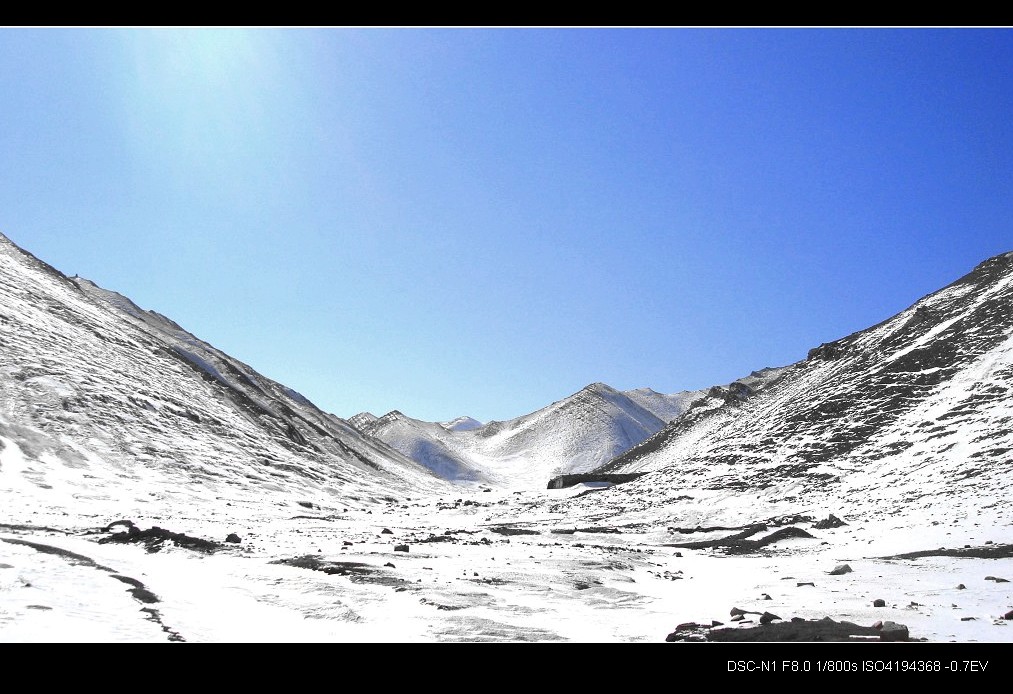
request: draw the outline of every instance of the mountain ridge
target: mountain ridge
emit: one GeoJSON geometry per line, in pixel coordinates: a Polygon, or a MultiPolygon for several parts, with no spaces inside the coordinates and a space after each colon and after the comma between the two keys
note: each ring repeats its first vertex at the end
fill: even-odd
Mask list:
{"type": "Polygon", "coordinates": [[[443,424],[414,419],[395,409],[379,418],[369,413],[359,413],[348,420],[363,433],[378,438],[402,453],[442,475],[451,474],[453,479],[479,480],[503,485],[542,486],[558,475],[586,472],[618,455],[657,432],[671,419],[711,394],[727,398],[727,393],[733,391],[746,398],[755,392],[742,381],[750,381],[760,390],[780,373],[780,369],[766,368],[724,386],[665,395],[646,388],[622,392],[602,382],[591,383],[575,393],[533,412],[508,420],[494,421],[464,429],[449,429],[443,424]]]}
{"type": "Polygon", "coordinates": [[[26,466],[22,478],[5,478],[43,498],[67,468],[78,472],[61,487],[72,496],[94,486],[113,490],[117,472],[154,478],[200,480],[207,486],[252,492],[259,484],[300,494],[329,494],[338,489],[358,490],[349,495],[381,498],[392,490],[428,489],[441,484],[429,471],[375,439],[366,438],[341,419],[317,409],[308,399],[200,340],[163,315],[145,311],[125,297],[81,278],[70,278],[0,235],[0,387],[0,442],[8,464],[26,466]]]}
{"type": "Polygon", "coordinates": [[[763,392],[728,409],[689,411],[653,436],[595,471],[601,473],[649,473],[609,495],[629,501],[641,494],[655,504],[665,504],[678,490],[697,489],[702,497],[714,498],[738,489],[778,503],[786,498],[837,503],[837,510],[933,503],[942,496],[995,496],[994,504],[1006,507],[1004,482],[1013,471],[1007,452],[1013,451],[1013,418],[1009,405],[1013,390],[1013,253],[1003,253],[981,262],[968,273],[877,324],[810,349],[806,358],[789,366],[763,392]]]}

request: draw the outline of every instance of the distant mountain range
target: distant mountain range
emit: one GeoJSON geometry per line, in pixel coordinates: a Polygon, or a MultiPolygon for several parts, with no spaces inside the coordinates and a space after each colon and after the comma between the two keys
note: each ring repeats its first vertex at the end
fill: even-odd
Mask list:
{"type": "Polygon", "coordinates": [[[659,431],[670,421],[691,410],[708,409],[751,396],[777,377],[781,370],[768,368],[727,385],[666,395],[646,388],[622,392],[602,383],[591,384],[574,394],[532,413],[506,421],[493,421],[484,425],[466,416],[446,423],[434,423],[413,419],[396,410],[379,417],[369,413],[360,413],[350,418],[348,422],[366,435],[376,438],[447,479],[481,481],[500,485],[526,487],[541,486],[556,475],[587,472],[601,466],[659,431]]]}

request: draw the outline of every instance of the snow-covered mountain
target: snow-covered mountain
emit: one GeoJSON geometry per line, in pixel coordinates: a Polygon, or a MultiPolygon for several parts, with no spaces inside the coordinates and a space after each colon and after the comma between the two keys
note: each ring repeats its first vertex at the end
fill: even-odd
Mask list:
{"type": "Polygon", "coordinates": [[[280,492],[306,499],[379,499],[390,494],[430,489],[441,484],[429,471],[317,407],[298,393],[271,380],[185,331],[167,317],[141,309],[128,299],[79,277],[69,278],[0,235],[0,487],[9,513],[15,505],[54,511],[69,505],[88,506],[89,500],[122,494],[124,506],[150,503],[155,496],[171,496],[184,486],[215,494],[280,492]],[[123,480],[145,480],[143,498],[133,498],[123,480]]]}
{"type": "Polygon", "coordinates": [[[812,349],[807,358],[783,370],[765,390],[739,402],[733,396],[719,409],[700,402],[658,433],[601,468],[601,472],[647,472],[652,473],[597,498],[599,503],[612,498],[629,505],[658,507],[681,495],[699,498],[713,511],[720,500],[743,494],[776,506],[803,499],[838,513],[852,508],[883,513],[945,505],[953,499],[962,514],[981,513],[981,508],[1009,508],[1008,484],[1013,474],[1013,280],[1013,252],[986,260],[965,276],[878,325],[812,349]]]}
{"type": "Polygon", "coordinates": [[[461,416],[449,421],[439,423],[446,429],[452,431],[462,431],[475,429],[481,427],[483,423],[468,416],[461,416]]]}
{"type": "Polygon", "coordinates": [[[462,417],[447,423],[434,423],[413,419],[396,410],[379,418],[368,412],[350,417],[349,422],[365,433],[380,440],[447,479],[484,481],[505,486],[528,488],[542,486],[555,475],[586,472],[611,460],[659,431],[670,421],[692,407],[723,404],[729,391],[746,398],[777,376],[779,369],[764,369],[730,385],[664,395],[647,388],[622,392],[602,383],[595,383],[570,396],[532,413],[508,421],[494,421],[483,425],[470,418],[462,417]]]}

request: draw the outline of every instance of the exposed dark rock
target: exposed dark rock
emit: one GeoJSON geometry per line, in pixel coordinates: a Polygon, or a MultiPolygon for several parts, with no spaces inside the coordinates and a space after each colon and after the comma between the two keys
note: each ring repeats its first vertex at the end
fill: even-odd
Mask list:
{"type": "MultiPolygon", "coordinates": [[[[716,629],[712,628],[703,634],[704,640],[722,642],[837,642],[852,641],[857,639],[866,640],[870,637],[877,637],[883,641],[903,641],[909,638],[908,630],[906,626],[890,622],[883,623],[877,628],[872,626],[866,627],[845,621],[837,622],[828,617],[820,620],[806,620],[794,618],[786,622],[781,621],[762,624],[758,626],[716,629]]],[[[665,641],[701,640],[685,638],[681,632],[673,632],[665,641]]]]}
{"type": "Polygon", "coordinates": [[[930,550],[926,550],[882,557],[884,559],[911,559],[934,556],[942,556],[995,559],[1006,558],[1013,558],[1013,544],[994,544],[985,546],[953,549],[941,548],[930,550]]]}
{"type": "Polygon", "coordinates": [[[522,528],[503,526],[489,529],[493,532],[502,535],[535,535],[540,534],[539,531],[522,528]]]}
{"type": "Polygon", "coordinates": [[[310,509],[314,508],[314,504],[312,502],[304,501],[298,501],[297,503],[302,506],[310,509]]]}
{"type": "Polygon", "coordinates": [[[851,567],[847,564],[842,564],[835,567],[831,572],[830,570],[829,575],[841,575],[849,573],[853,571],[851,567]]]}
{"type": "Polygon", "coordinates": [[[359,562],[331,562],[314,555],[303,555],[303,556],[272,561],[271,564],[281,564],[318,571],[329,574],[347,575],[352,574],[368,574],[375,570],[372,566],[359,562]]]}
{"type": "Polygon", "coordinates": [[[617,528],[598,526],[593,526],[591,527],[577,528],[576,531],[583,533],[592,533],[615,534],[623,532],[617,528]]]}
{"type": "Polygon", "coordinates": [[[765,625],[770,623],[776,620],[782,619],[766,610],[761,616],[759,620],[761,624],[765,625]]]}
{"type": "Polygon", "coordinates": [[[885,600],[881,599],[875,599],[873,602],[873,606],[876,607],[884,607],[887,605],[886,604],[885,600]]]}
{"type": "Polygon", "coordinates": [[[815,587],[815,583],[813,582],[797,582],[797,587],[809,586],[814,587],[815,587]]]}
{"type": "Polygon", "coordinates": [[[841,340],[836,342],[824,343],[817,347],[809,350],[807,355],[807,359],[811,360],[815,359],[820,360],[833,360],[843,356],[843,349],[840,344],[841,340]]]}
{"type": "Polygon", "coordinates": [[[143,543],[149,553],[161,550],[165,542],[171,542],[177,546],[206,553],[211,553],[223,546],[219,543],[205,539],[189,536],[183,533],[177,533],[155,526],[146,530],[140,531],[131,525],[127,533],[116,533],[98,540],[99,544],[112,543],[143,543]]]}
{"type": "Polygon", "coordinates": [[[385,529],[382,529],[381,534],[394,534],[392,533],[394,532],[387,528],[383,528],[385,529]]]}
{"type": "Polygon", "coordinates": [[[131,577],[114,574],[111,577],[131,586],[129,590],[135,599],[143,603],[150,604],[159,602],[159,597],[147,589],[142,582],[131,577]]]}
{"type": "Polygon", "coordinates": [[[241,543],[241,538],[235,533],[230,533],[226,538],[225,542],[234,543],[241,543]]]}
{"type": "Polygon", "coordinates": [[[385,567],[390,568],[396,568],[394,564],[390,562],[388,562],[384,564],[385,567]]]}
{"type": "Polygon", "coordinates": [[[667,543],[662,546],[691,549],[702,549],[711,548],[722,549],[728,554],[744,554],[753,552],[765,546],[783,539],[798,537],[807,538],[814,537],[806,531],[792,526],[782,528],[768,535],[756,540],[744,539],[767,528],[766,524],[758,524],[747,527],[741,532],[715,540],[693,542],[687,543],[667,543]]]}
{"type": "Polygon", "coordinates": [[[793,515],[778,517],[766,521],[766,524],[771,526],[778,527],[789,525],[794,525],[804,523],[812,523],[814,519],[810,516],[801,514],[793,514],[793,515]]]}
{"type": "Polygon", "coordinates": [[[961,590],[965,590],[966,588],[966,586],[962,583],[961,583],[956,586],[956,589],[961,590]]]}
{"type": "Polygon", "coordinates": [[[715,624],[720,624],[715,622],[710,625],[704,625],[693,622],[686,622],[678,625],[675,630],[666,636],[666,642],[685,641],[689,640],[694,641],[700,641],[705,640],[703,634],[715,624]]]}
{"type": "Polygon", "coordinates": [[[669,527],[668,531],[683,534],[704,533],[731,530],[749,531],[747,535],[743,535],[743,537],[750,535],[768,528],[766,523],[755,523],[743,526],[697,526],[693,528],[681,528],[669,527]]]}
{"type": "Polygon", "coordinates": [[[1011,610],[1003,615],[1003,619],[1008,620],[1013,620],[1013,610],[1011,610]]]}
{"type": "Polygon", "coordinates": [[[880,628],[880,638],[884,641],[907,641],[909,637],[909,631],[907,626],[890,621],[885,621],[880,628]]]}
{"type": "Polygon", "coordinates": [[[848,525],[846,523],[830,513],[827,518],[817,522],[812,527],[815,529],[831,529],[848,525]]]}
{"type": "Polygon", "coordinates": [[[1009,580],[1004,578],[992,576],[986,576],[985,580],[994,582],[999,583],[1005,583],[1010,582],[1009,580]]]}
{"type": "Polygon", "coordinates": [[[394,551],[397,552],[409,552],[409,546],[406,544],[400,544],[402,545],[397,545],[394,547],[394,551]]]}
{"type": "Polygon", "coordinates": [[[107,525],[103,530],[106,532],[112,532],[113,528],[120,526],[124,526],[128,532],[132,529],[135,529],[135,525],[132,520],[122,520],[115,521],[107,525]]]}

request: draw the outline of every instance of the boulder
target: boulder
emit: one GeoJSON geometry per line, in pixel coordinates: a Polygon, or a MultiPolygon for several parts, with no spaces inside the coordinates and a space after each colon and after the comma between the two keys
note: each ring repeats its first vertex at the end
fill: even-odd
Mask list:
{"type": "Polygon", "coordinates": [[[890,621],[885,621],[879,628],[881,641],[907,641],[909,637],[909,631],[907,626],[890,621]]]}
{"type": "Polygon", "coordinates": [[[827,518],[816,523],[812,527],[815,529],[830,529],[848,525],[846,523],[832,514],[829,514],[827,518]]]}

